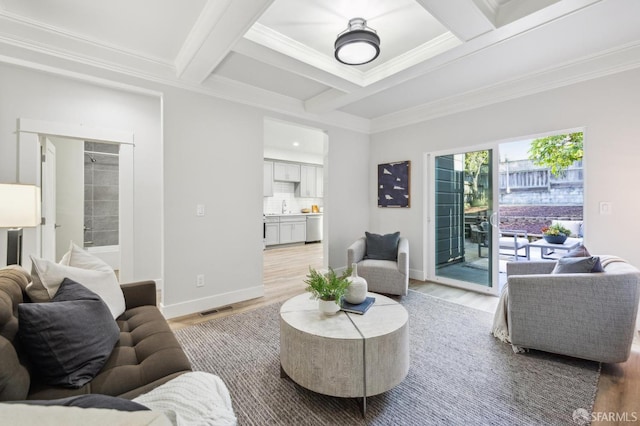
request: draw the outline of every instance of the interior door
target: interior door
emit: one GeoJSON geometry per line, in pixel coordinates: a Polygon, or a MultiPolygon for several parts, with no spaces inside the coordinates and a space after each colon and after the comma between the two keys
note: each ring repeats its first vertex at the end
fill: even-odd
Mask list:
{"type": "Polygon", "coordinates": [[[497,172],[493,166],[494,148],[488,148],[471,151],[449,151],[428,154],[428,177],[430,192],[428,214],[428,241],[430,246],[428,264],[428,279],[440,283],[487,293],[497,294],[498,290],[497,268],[498,264],[497,233],[491,225],[491,220],[497,200],[493,190],[493,183],[497,172]]]}
{"type": "Polygon", "coordinates": [[[54,144],[47,138],[42,138],[42,163],[41,167],[42,179],[42,212],[43,222],[41,226],[41,239],[42,243],[41,250],[41,258],[55,262],[56,260],[56,229],[55,225],[56,221],[56,150],[54,144]]]}

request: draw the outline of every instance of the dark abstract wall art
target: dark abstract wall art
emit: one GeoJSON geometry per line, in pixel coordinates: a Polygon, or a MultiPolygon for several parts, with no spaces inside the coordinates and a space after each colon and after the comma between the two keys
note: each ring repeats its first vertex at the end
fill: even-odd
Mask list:
{"type": "Polygon", "coordinates": [[[406,208],[410,207],[410,161],[404,161],[400,162],[388,163],[378,165],[378,207],[402,207],[406,208]]]}

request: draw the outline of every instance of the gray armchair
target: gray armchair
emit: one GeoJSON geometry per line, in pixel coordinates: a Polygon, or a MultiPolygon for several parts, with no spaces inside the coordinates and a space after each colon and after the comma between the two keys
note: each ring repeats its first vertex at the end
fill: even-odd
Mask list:
{"type": "Polygon", "coordinates": [[[358,275],[364,278],[367,282],[369,291],[388,294],[401,295],[407,295],[408,291],[409,269],[409,244],[406,238],[400,237],[398,247],[397,261],[369,259],[364,259],[366,251],[366,239],[363,237],[353,243],[348,249],[347,253],[348,267],[356,262],[357,266],[358,275]]]}
{"type": "Polygon", "coordinates": [[[620,259],[610,256],[600,256],[605,273],[593,273],[551,274],[557,262],[507,262],[508,292],[507,317],[510,340],[513,345],[602,362],[612,363],[623,362],[628,359],[633,339],[640,292],[640,270],[620,259]]]}

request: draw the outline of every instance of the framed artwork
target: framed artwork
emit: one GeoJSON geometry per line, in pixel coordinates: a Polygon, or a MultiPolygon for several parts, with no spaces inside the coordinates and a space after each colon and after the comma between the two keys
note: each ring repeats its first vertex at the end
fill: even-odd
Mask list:
{"type": "Polygon", "coordinates": [[[410,207],[410,161],[404,161],[400,162],[388,163],[378,165],[378,207],[395,207],[406,208],[410,207]]]}

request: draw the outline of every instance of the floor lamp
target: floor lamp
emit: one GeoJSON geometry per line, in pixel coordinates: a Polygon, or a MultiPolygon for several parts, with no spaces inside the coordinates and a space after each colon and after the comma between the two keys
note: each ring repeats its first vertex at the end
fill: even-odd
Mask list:
{"type": "Polygon", "coordinates": [[[21,266],[22,256],[22,227],[34,227],[40,225],[41,221],[41,203],[40,188],[34,185],[18,184],[0,184],[0,228],[10,228],[7,232],[7,265],[17,264],[21,266]]]}

